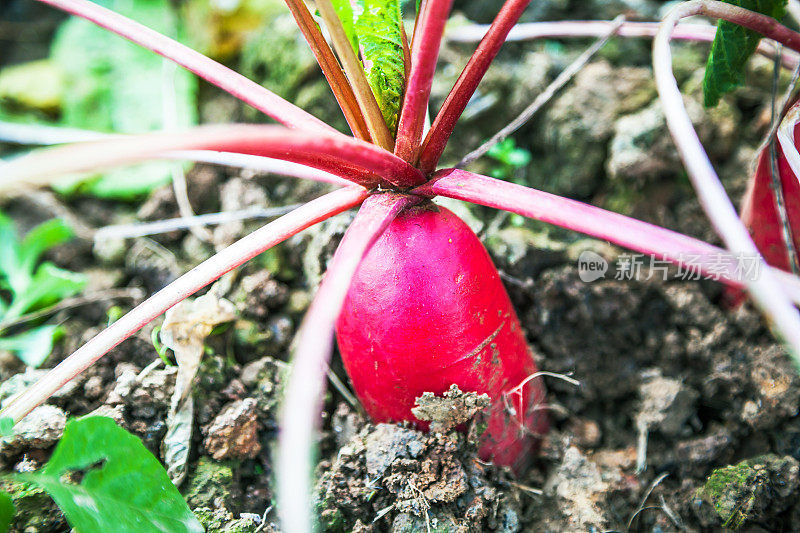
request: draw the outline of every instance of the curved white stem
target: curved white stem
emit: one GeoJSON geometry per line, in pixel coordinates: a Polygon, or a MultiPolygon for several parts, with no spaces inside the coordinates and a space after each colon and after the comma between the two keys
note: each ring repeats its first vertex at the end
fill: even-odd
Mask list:
{"type": "MultiPolygon", "coordinates": [[[[720,4],[728,8],[733,6],[719,2],[699,2],[693,1],[677,5],[665,18],[654,41],[653,63],[657,87],[670,132],[696,191],[700,202],[715,229],[731,252],[756,257],[763,261],[747,230],[740,219],[703,148],[684,105],[681,93],[672,72],[672,60],[670,46],[671,32],[680,19],[701,13],[710,5],[720,4]]],[[[747,282],[747,288],[785,342],[795,360],[800,362],[800,316],[778,284],[768,268],[763,263],[760,276],[747,282]]]]}

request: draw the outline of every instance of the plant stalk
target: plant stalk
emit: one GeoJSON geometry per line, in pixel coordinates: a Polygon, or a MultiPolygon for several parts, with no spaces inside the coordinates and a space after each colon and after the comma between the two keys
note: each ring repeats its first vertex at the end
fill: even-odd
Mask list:
{"type": "Polygon", "coordinates": [[[363,204],[341,243],[299,330],[297,343],[294,351],[292,369],[281,411],[277,469],[278,507],[283,527],[287,533],[307,533],[313,530],[311,495],[312,458],[314,454],[315,433],[320,419],[327,368],[333,348],[335,323],[343,305],[353,276],[366,253],[400,211],[420,201],[418,197],[393,193],[371,195],[363,204]]]}
{"type": "Polygon", "coordinates": [[[45,376],[12,400],[0,413],[0,417],[9,417],[17,422],[75,377],[123,341],[170,308],[233,269],[284,240],[317,223],[361,203],[370,193],[359,186],[340,189],[314,200],[252,233],[203,262],[143,302],[96,336],[50,371],[45,376]]]}
{"type": "Polygon", "coordinates": [[[324,131],[344,136],[332,127],[256,83],[190,48],[174,40],[128,18],[86,0],[38,0],[41,2],[85,19],[162,56],[169,59],[269,116],[288,127],[317,131],[324,131]]]}

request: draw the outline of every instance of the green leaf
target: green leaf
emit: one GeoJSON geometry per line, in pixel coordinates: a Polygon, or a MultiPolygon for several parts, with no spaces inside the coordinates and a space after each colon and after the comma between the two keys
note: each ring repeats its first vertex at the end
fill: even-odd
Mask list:
{"type": "MultiPolygon", "coordinates": [[[[156,55],[82,19],[70,18],[60,28],[54,40],[51,57],[65,73],[66,83],[62,107],[62,123],[66,126],[118,133],[142,133],[156,130],[188,127],[196,123],[196,77],[183,69],[175,67],[156,55]]],[[[176,163],[160,161],[139,166],[109,171],[100,176],[81,176],[67,180],[55,187],[62,194],[82,193],[104,198],[133,200],[170,181],[176,163]]],[[[173,37],[180,37],[179,21],[169,0],[101,0],[96,3],[130,17],[155,30],[173,37]]]]}
{"type": "MultiPolygon", "coordinates": [[[[704,102],[707,107],[712,107],[716,105],[724,94],[731,91],[743,83],[745,66],[750,56],[754,53],[762,35],[730,22],[721,19],[718,24],[715,38],[713,42],[707,65],[703,82],[704,102]]],[[[725,0],[729,3],[779,19],[784,15],[786,0],[725,0]]]]}
{"type": "Polygon", "coordinates": [[[390,131],[396,131],[405,83],[405,72],[402,39],[402,18],[399,0],[357,0],[354,13],[356,17],[356,31],[367,79],[390,131]]]}
{"type": "Polygon", "coordinates": [[[356,29],[356,21],[352,7],[351,0],[332,0],[332,4],[337,15],[343,26],[345,33],[350,41],[354,51],[358,56],[359,41],[356,29]]]}
{"type": "Polygon", "coordinates": [[[28,232],[21,242],[20,255],[20,262],[28,271],[32,271],[42,254],[48,250],[56,246],[67,242],[72,239],[74,235],[72,230],[64,220],[56,218],[47,221],[37,226],[28,232]]]}
{"type": "Polygon", "coordinates": [[[11,496],[5,492],[0,491],[0,533],[4,533],[7,532],[15,513],[15,508],[11,496]]]}
{"type": "Polygon", "coordinates": [[[14,420],[10,417],[2,417],[0,420],[0,437],[8,437],[13,435],[14,420]]]}
{"type": "Polygon", "coordinates": [[[0,350],[6,350],[12,352],[23,362],[28,366],[36,368],[42,365],[52,351],[55,342],[61,334],[61,328],[56,325],[44,325],[14,336],[0,338],[0,350]]]}
{"type": "Polygon", "coordinates": [[[369,84],[388,127],[391,132],[395,133],[405,85],[405,71],[402,38],[403,29],[400,0],[332,0],[334,7],[353,46],[362,63],[369,84]]]}
{"type": "Polygon", "coordinates": [[[29,285],[24,292],[16,293],[14,299],[6,312],[4,319],[9,320],[17,318],[28,311],[46,306],[78,293],[84,288],[87,282],[86,276],[59,268],[50,262],[46,262],[41,265],[31,279],[29,285]]]}
{"type": "Polygon", "coordinates": [[[101,417],[89,417],[68,422],[62,438],[46,466],[37,473],[16,475],[16,479],[39,486],[48,492],[64,513],[71,526],[82,533],[102,533],[112,531],[120,533],[162,533],[203,532],[203,528],[197,520],[159,462],[144,446],[139,439],[117,426],[112,419],[101,417]],[[82,480],[77,483],[68,482],[69,474],[84,472],[82,480]]]}

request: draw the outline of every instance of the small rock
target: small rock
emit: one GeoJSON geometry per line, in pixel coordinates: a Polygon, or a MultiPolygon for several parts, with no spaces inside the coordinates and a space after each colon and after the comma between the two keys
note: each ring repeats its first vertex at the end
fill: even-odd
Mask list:
{"type": "Polygon", "coordinates": [[[202,507],[214,509],[223,508],[228,502],[233,481],[233,472],[230,465],[216,462],[207,457],[201,457],[193,473],[190,477],[186,496],[187,502],[192,507],[202,507]]]}
{"type": "Polygon", "coordinates": [[[370,476],[381,476],[396,459],[409,457],[413,448],[418,456],[422,445],[420,441],[422,436],[419,432],[403,428],[390,424],[378,424],[373,432],[366,437],[366,451],[365,456],[367,472],[370,476]]]}
{"type": "Polygon", "coordinates": [[[5,455],[10,455],[30,449],[47,449],[54,445],[62,436],[67,420],[65,412],[60,408],[45,404],[36,408],[14,426],[14,435],[0,445],[0,451],[5,455]]]}
{"type": "Polygon", "coordinates": [[[679,434],[685,422],[694,412],[694,403],[697,398],[696,392],[682,384],[679,380],[662,377],[658,375],[640,385],[641,406],[636,417],[637,426],[650,429],[655,428],[664,434],[673,436],[679,434]]]}
{"type": "Polygon", "coordinates": [[[575,531],[586,531],[596,529],[605,530],[610,522],[604,511],[603,503],[608,486],[603,480],[598,466],[582,454],[576,446],[567,449],[564,455],[562,463],[548,481],[545,490],[558,498],[562,512],[575,531]]]}
{"type": "Polygon", "coordinates": [[[252,397],[228,404],[206,429],[207,437],[205,441],[205,446],[214,459],[219,460],[232,458],[241,459],[255,457],[261,449],[261,445],[258,439],[257,402],[252,397]]]}

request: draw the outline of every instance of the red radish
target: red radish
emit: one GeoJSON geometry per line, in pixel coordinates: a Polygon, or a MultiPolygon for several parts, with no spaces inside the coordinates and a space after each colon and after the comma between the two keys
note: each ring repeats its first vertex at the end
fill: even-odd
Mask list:
{"type": "Polygon", "coordinates": [[[482,436],[480,458],[520,471],[527,463],[536,444],[536,437],[544,434],[548,424],[543,410],[544,390],[540,378],[529,380],[517,393],[512,390],[537,371],[518,319],[496,269],[483,245],[469,227],[449,210],[426,202],[405,210],[393,220],[362,261],[354,277],[337,325],[337,338],[344,363],[356,391],[370,417],[376,422],[409,421],[426,430],[427,424],[416,419],[411,411],[416,399],[426,391],[441,395],[454,383],[464,392],[488,393],[492,401],[487,428],[482,436]],[[521,395],[509,402],[504,395],[521,395]]]}
{"type": "MultiPolygon", "coordinates": [[[[741,216],[754,241],[769,264],[790,271],[789,251],[784,240],[782,223],[773,187],[772,172],[770,157],[770,146],[766,146],[760,154],[756,171],[749,183],[747,192],[743,201],[741,216]]],[[[777,167],[778,175],[790,230],[793,238],[795,251],[800,249],[800,182],[790,166],[779,143],[776,143],[777,167]]],[[[794,126],[795,138],[800,134],[800,122],[794,126]]],[[[796,102],[791,108],[800,107],[800,102],[796,102]]]]}

